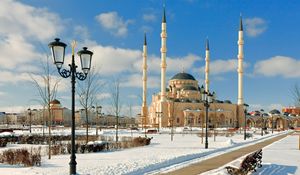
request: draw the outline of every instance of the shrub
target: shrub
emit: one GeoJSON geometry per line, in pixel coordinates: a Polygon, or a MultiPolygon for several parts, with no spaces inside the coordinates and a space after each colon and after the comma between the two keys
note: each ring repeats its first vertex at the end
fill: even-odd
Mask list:
{"type": "Polygon", "coordinates": [[[2,154],[3,159],[2,157],[2,159],[3,163],[7,163],[13,165],[11,164],[15,164],[15,151],[11,149],[7,150],[5,150],[2,154]]]}
{"type": "Polygon", "coordinates": [[[148,145],[150,144],[151,138],[148,138],[144,137],[146,138],[138,137],[136,138],[134,138],[133,141],[133,145],[134,147],[148,145]]]}
{"type": "Polygon", "coordinates": [[[0,147],[6,147],[7,143],[7,139],[5,138],[0,138],[0,147]]]}
{"type": "Polygon", "coordinates": [[[40,147],[38,148],[31,148],[31,150],[30,152],[26,149],[25,148],[21,149],[10,149],[3,152],[1,156],[1,162],[3,163],[7,163],[12,165],[15,164],[21,164],[25,166],[31,166],[35,165],[40,166],[41,164],[41,149],[40,147]]]}

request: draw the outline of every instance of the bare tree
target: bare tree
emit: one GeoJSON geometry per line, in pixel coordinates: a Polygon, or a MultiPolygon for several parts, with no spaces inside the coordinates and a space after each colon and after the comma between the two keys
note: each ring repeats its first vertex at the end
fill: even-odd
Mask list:
{"type": "Polygon", "coordinates": [[[298,85],[296,84],[295,84],[293,89],[292,90],[292,94],[294,102],[295,107],[296,106],[300,106],[300,90],[298,85]]]}
{"type": "Polygon", "coordinates": [[[86,79],[86,80],[79,84],[79,89],[78,94],[80,98],[79,97],[79,101],[82,107],[83,107],[83,111],[85,112],[86,124],[86,143],[88,143],[88,138],[89,118],[89,110],[90,112],[97,99],[97,94],[99,93],[100,89],[103,85],[104,84],[99,81],[99,75],[96,70],[95,67],[93,67],[90,72],[86,79]]]}
{"type": "Polygon", "coordinates": [[[50,68],[50,66],[49,55],[46,55],[46,60],[42,61],[41,59],[41,62],[42,72],[38,73],[30,73],[29,75],[32,80],[33,85],[37,90],[40,100],[38,100],[44,107],[45,105],[48,115],[48,120],[47,118],[49,130],[48,141],[49,147],[48,158],[51,159],[51,131],[52,119],[52,115],[50,107],[50,102],[54,100],[56,96],[58,86],[59,82],[61,79],[56,78],[53,76],[54,70],[50,68]]]}
{"type": "Polygon", "coordinates": [[[176,111],[175,110],[178,106],[178,105],[175,100],[176,99],[171,99],[169,103],[168,102],[168,107],[169,119],[171,130],[171,141],[173,141],[174,133],[174,127],[175,113],[176,111]]]}
{"type": "Polygon", "coordinates": [[[111,90],[112,100],[111,105],[112,103],[112,109],[114,114],[116,118],[116,142],[118,142],[118,133],[119,121],[119,117],[121,109],[121,105],[119,95],[120,97],[120,83],[119,79],[116,79],[113,84],[111,90]]]}

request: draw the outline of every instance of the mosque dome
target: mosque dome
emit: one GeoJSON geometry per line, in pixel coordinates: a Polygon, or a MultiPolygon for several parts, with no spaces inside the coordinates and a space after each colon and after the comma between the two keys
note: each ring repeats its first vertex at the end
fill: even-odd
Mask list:
{"type": "Polygon", "coordinates": [[[178,73],[171,78],[171,80],[179,79],[182,80],[195,80],[195,78],[190,74],[182,72],[183,73],[178,73]]]}
{"type": "Polygon", "coordinates": [[[272,110],[268,113],[273,114],[281,114],[279,110],[275,109],[272,110]]]}
{"type": "Polygon", "coordinates": [[[59,103],[61,102],[56,99],[54,99],[54,100],[50,102],[50,104],[55,105],[61,104],[59,103]]]}

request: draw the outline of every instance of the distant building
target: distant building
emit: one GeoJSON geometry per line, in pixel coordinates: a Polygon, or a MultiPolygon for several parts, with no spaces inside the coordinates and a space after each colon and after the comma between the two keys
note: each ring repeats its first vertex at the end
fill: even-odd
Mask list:
{"type": "Polygon", "coordinates": [[[282,110],[283,113],[286,113],[297,116],[300,116],[300,107],[284,107],[282,110]]]}

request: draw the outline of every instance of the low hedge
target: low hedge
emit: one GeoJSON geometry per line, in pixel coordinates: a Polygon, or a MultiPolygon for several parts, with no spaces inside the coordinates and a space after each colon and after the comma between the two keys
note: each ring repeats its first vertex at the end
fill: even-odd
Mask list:
{"type": "Polygon", "coordinates": [[[3,151],[0,155],[0,162],[3,163],[7,163],[12,165],[16,164],[23,165],[27,167],[30,166],[35,166],[33,165],[40,166],[41,164],[41,147],[37,148],[31,148],[30,151],[24,148],[20,149],[10,149],[3,151]]]}

